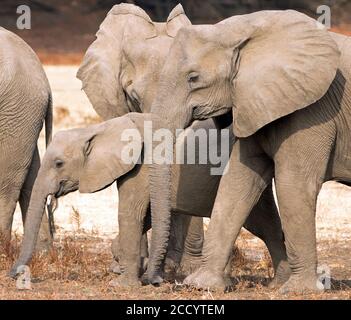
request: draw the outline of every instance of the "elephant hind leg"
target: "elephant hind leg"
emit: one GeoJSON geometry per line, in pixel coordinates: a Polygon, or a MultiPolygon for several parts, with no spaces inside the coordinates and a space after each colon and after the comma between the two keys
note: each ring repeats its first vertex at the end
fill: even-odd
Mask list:
{"type": "Polygon", "coordinates": [[[0,194],[0,241],[2,245],[10,241],[11,237],[11,232],[13,220],[13,217],[15,210],[17,202],[16,196],[17,194],[17,197],[19,192],[15,192],[11,194],[8,194],[7,191],[5,195],[0,194]]]}
{"type": "Polygon", "coordinates": [[[200,267],[202,257],[202,253],[204,238],[204,226],[203,217],[190,217],[190,221],[184,241],[184,251],[181,258],[180,265],[179,269],[182,275],[188,275],[193,272],[200,267]]]}
{"type": "Polygon", "coordinates": [[[203,217],[192,216],[172,211],[171,222],[171,230],[165,264],[165,269],[168,274],[168,276],[174,278],[175,275],[182,277],[187,275],[194,271],[200,265],[204,236],[203,217]]]}
{"type": "Polygon", "coordinates": [[[245,223],[244,227],[253,234],[261,239],[266,245],[271,256],[274,270],[274,277],[268,286],[273,289],[278,287],[285,283],[289,278],[291,274],[291,270],[287,259],[286,248],[284,242],[284,237],[280,218],[277,207],[274,200],[272,185],[271,183],[263,193],[257,205],[254,207],[245,223]]]}
{"type": "MultiPolygon", "coordinates": [[[[25,223],[26,215],[28,209],[31,196],[32,189],[38,172],[40,167],[40,160],[38,148],[36,145],[31,164],[20,192],[19,201],[21,209],[23,225],[25,223]]],[[[44,214],[40,229],[39,235],[39,239],[37,245],[37,251],[47,250],[51,247],[52,243],[52,238],[50,233],[48,219],[47,214],[44,214]]]]}
{"type": "Polygon", "coordinates": [[[316,272],[317,264],[316,238],[315,215],[317,196],[322,183],[310,183],[291,176],[288,178],[281,177],[278,173],[277,178],[277,196],[280,209],[286,244],[289,263],[292,273],[288,281],[281,288],[281,292],[300,292],[306,290],[317,290],[317,276],[316,272]]]}
{"type": "Polygon", "coordinates": [[[277,197],[285,240],[289,264],[292,271],[290,278],[280,289],[284,293],[290,292],[317,291],[324,288],[317,278],[317,267],[316,224],[315,220],[317,197],[327,174],[330,163],[330,156],[334,150],[335,136],[334,123],[325,122],[306,131],[302,130],[284,140],[274,157],[275,165],[275,178],[277,197]]]}

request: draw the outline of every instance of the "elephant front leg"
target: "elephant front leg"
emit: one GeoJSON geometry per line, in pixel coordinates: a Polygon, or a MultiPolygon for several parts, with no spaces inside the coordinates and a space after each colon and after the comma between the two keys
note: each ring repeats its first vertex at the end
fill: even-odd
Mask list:
{"type": "Polygon", "coordinates": [[[141,284],[139,280],[140,263],[143,223],[137,220],[131,213],[119,212],[119,234],[117,240],[119,245],[115,245],[118,249],[118,261],[120,268],[120,276],[110,282],[110,286],[138,286],[141,284]]]}
{"type": "Polygon", "coordinates": [[[145,235],[144,241],[147,241],[146,236],[146,232],[150,226],[150,223],[146,217],[149,205],[148,172],[147,167],[140,166],[133,174],[127,175],[123,178],[118,180],[119,201],[118,214],[119,232],[117,245],[114,251],[114,255],[118,257],[119,263],[123,270],[122,274],[115,280],[112,281],[111,285],[118,286],[136,286],[140,285],[139,274],[141,263],[141,250],[143,233],[145,235]]]}
{"type": "Polygon", "coordinates": [[[205,239],[203,253],[203,262],[200,269],[185,279],[184,284],[193,285],[200,288],[215,288],[224,289],[231,285],[229,278],[224,276],[224,272],[229,259],[233,244],[237,237],[242,226],[263,192],[272,179],[273,169],[271,161],[267,158],[263,152],[258,152],[259,147],[253,146],[249,139],[244,139],[244,141],[238,140],[235,144],[230,159],[228,171],[222,178],[219,187],[208,230],[205,239]]]}
{"type": "MultiPolygon", "coordinates": [[[[151,227],[151,221],[150,216],[148,213],[145,218],[144,223],[143,232],[141,240],[140,264],[139,275],[140,277],[146,272],[147,268],[149,254],[148,249],[148,241],[147,232],[151,227]]],[[[125,271],[125,266],[120,264],[120,254],[121,252],[119,242],[119,236],[118,234],[112,242],[111,251],[113,256],[113,260],[110,266],[109,271],[116,274],[120,275],[125,271]]]]}

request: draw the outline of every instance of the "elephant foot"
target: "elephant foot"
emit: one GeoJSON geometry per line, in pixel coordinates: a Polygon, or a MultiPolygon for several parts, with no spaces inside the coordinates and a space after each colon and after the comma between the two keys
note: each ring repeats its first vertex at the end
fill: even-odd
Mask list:
{"type": "Polygon", "coordinates": [[[170,258],[166,258],[165,262],[164,271],[164,276],[167,281],[171,281],[174,280],[175,277],[178,269],[179,268],[179,264],[177,262],[170,258]]]}
{"type": "Polygon", "coordinates": [[[113,260],[110,266],[108,271],[112,273],[114,273],[120,275],[123,273],[123,272],[120,265],[118,261],[114,260],[113,260]]]}
{"type": "Polygon", "coordinates": [[[149,276],[147,277],[148,283],[153,285],[156,286],[160,285],[164,280],[162,276],[158,274],[154,274],[156,275],[149,276]]]}
{"type": "Polygon", "coordinates": [[[272,280],[268,285],[268,288],[274,290],[279,289],[282,285],[288,281],[291,275],[291,269],[288,262],[286,261],[282,261],[275,272],[274,278],[272,280]]]}
{"type": "Polygon", "coordinates": [[[232,282],[229,277],[223,275],[223,273],[217,273],[210,270],[205,270],[201,268],[187,277],[186,277],[183,283],[187,285],[193,286],[199,289],[212,289],[221,290],[225,291],[232,288],[232,282]]]}
{"type": "Polygon", "coordinates": [[[141,286],[141,282],[135,277],[129,277],[124,274],[123,274],[110,281],[109,284],[110,287],[139,287],[141,286]]]}
{"type": "Polygon", "coordinates": [[[177,273],[179,275],[184,276],[188,276],[193,273],[200,268],[202,261],[201,257],[195,257],[187,255],[184,255],[178,268],[177,273]]]}
{"type": "Polygon", "coordinates": [[[165,281],[162,274],[164,273],[159,270],[158,271],[152,270],[147,270],[142,277],[142,283],[145,285],[152,284],[150,285],[158,286],[163,282],[165,281]]]}
{"type": "Polygon", "coordinates": [[[285,279],[281,278],[275,276],[269,283],[268,286],[268,288],[272,290],[276,290],[280,288],[287,282],[289,278],[285,279]]]}
{"type": "MultiPolygon", "coordinates": [[[[122,266],[120,264],[117,260],[113,260],[108,270],[109,272],[120,275],[124,273],[125,268],[122,266]]],[[[139,276],[142,276],[145,272],[147,268],[148,260],[148,258],[143,258],[142,256],[139,272],[139,276]]]]}
{"type": "Polygon", "coordinates": [[[279,293],[284,294],[292,294],[315,293],[319,293],[324,291],[324,287],[322,283],[317,279],[316,275],[311,275],[309,274],[308,276],[298,275],[291,275],[288,281],[287,281],[283,284],[279,290],[279,293]]]}

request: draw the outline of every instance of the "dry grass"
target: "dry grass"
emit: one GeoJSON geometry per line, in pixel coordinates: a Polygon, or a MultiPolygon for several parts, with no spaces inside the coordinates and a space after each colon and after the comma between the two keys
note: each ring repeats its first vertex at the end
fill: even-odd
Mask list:
{"type": "MultiPolygon", "coordinates": [[[[112,288],[108,284],[116,276],[109,273],[108,268],[111,261],[110,246],[110,241],[103,240],[95,235],[79,233],[81,235],[63,235],[56,240],[53,249],[46,254],[36,254],[31,262],[32,284],[32,291],[16,289],[15,281],[6,276],[17,255],[21,238],[15,235],[11,242],[1,246],[0,261],[0,299],[201,299],[336,299],[351,299],[351,293],[350,285],[344,278],[347,273],[348,249],[337,249],[340,243],[322,243],[320,252],[326,260],[332,259],[336,263],[332,265],[333,276],[340,279],[333,282],[333,289],[321,294],[293,295],[283,296],[266,288],[271,271],[271,263],[268,255],[264,253],[259,259],[249,259],[242,246],[248,245],[254,239],[248,232],[241,236],[238,242],[239,248],[233,247],[232,277],[234,285],[234,290],[228,293],[197,290],[168,282],[158,287],[144,286],[140,288],[112,288]],[[333,246],[333,251],[325,250],[328,246],[333,246]]],[[[259,243],[256,248],[259,252],[262,248],[259,243]]]]}
{"type": "Polygon", "coordinates": [[[85,125],[89,125],[101,123],[103,121],[102,118],[97,115],[91,116],[93,115],[87,115],[83,117],[83,119],[82,123],[85,125]]]}
{"type": "Polygon", "coordinates": [[[54,111],[54,125],[56,126],[62,123],[62,122],[67,120],[70,116],[69,108],[68,108],[64,106],[55,106],[54,111]]]}
{"type": "Polygon", "coordinates": [[[87,126],[100,123],[103,121],[99,115],[95,114],[93,115],[89,114],[85,115],[80,119],[74,119],[74,115],[71,114],[70,109],[73,109],[72,108],[65,106],[64,106],[59,105],[54,107],[54,125],[61,128],[70,127],[74,124],[78,126],[87,126]]]}

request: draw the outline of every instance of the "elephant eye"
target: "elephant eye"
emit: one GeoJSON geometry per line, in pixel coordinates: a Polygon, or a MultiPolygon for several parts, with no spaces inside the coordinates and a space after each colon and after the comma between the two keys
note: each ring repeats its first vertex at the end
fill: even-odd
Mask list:
{"type": "Polygon", "coordinates": [[[202,84],[201,82],[203,81],[199,81],[200,79],[199,73],[195,72],[190,72],[187,77],[187,80],[190,90],[194,90],[199,88],[199,86],[200,88],[202,84]]]}
{"type": "Polygon", "coordinates": [[[198,81],[199,77],[199,74],[196,72],[193,72],[189,73],[189,74],[187,78],[188,83],[191,84],[192,84],[198,81]]]}
{"type": "Polygon", "coordinates": [[[62,160],[58,159],[56,159],[55,162],[55,166],[56,168],[60,168],[63,167],[64,163],[62,160]]]}

